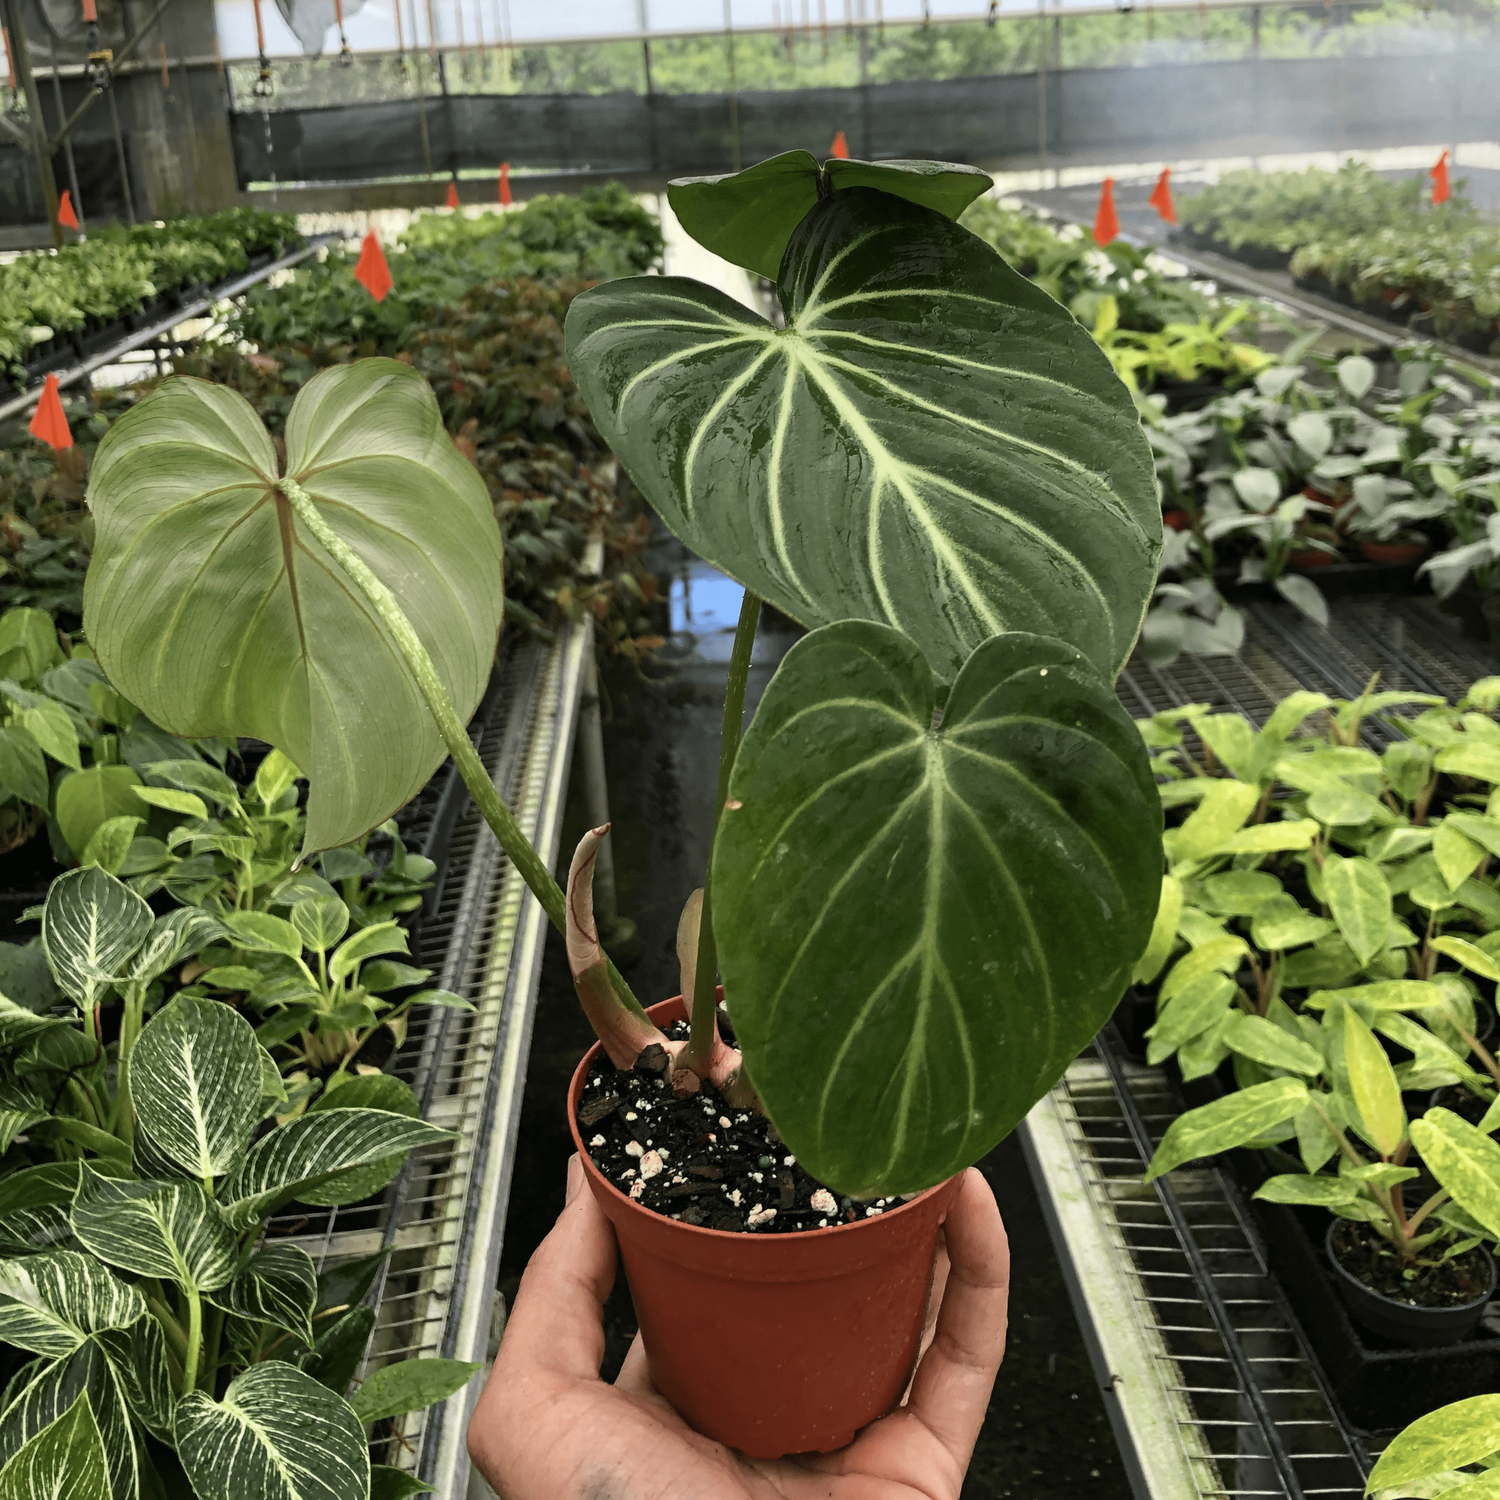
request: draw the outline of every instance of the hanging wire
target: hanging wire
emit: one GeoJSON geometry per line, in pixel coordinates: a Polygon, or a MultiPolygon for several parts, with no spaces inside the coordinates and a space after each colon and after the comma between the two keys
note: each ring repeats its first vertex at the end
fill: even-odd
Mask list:
{"type": "Polygon", "coordinates": [[[986,19],[986,25],[992,29],[996,27],[998,19],[999,5],[999,0],[988,0],[988,5],[986,19]]]}
{"type": "Polygon", "coordinates": [[[404,83],[409,77],[409,69],[407,65],[401,0],[394,0],[393,8],[395,16],[398,51],[398,74],[404,83]]]}
{"type": "Polygon", "coordinates": [[[265,34],[261,7],[263,0],[253,0],[253,6],[257,40],[259,72],[253,91],[256,97],[267,99],[274,93],[274,81],[271,66],[266,50],[265,34]]]}
{"type": "Polygon", "coordinates": [[[342,0],[334,0],[336,20],[340,44],[339,62],[341,66],[348,67],[354,63],[354,56],[349,46],[345,30],[342,0]]]}

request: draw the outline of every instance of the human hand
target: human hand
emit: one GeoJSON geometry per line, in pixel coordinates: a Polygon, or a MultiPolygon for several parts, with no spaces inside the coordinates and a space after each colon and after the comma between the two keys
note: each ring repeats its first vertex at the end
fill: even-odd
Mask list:
{"type": "Polygon", "coordinates": [[[945,1222],[919,1365],[903,1406],[864,1429],[850,1446],[834,1453],[773,1460],[754,1460],[693,1431],[653,1388],[638,1334],[614,1386],[598,1378],[604,1347],[602,1308],[615,1280],[616,1250],[613,1230],[588,1187],[577,1156],[570,1160],[566,1207],[526,1268],[491,1375],[468,1428],[470,1456],[502,1500],[956,1500],[1004,1350],[1009,1276],[1008,1244],[994,1197],[980,1172],[968,1169],[945,1222]]]}

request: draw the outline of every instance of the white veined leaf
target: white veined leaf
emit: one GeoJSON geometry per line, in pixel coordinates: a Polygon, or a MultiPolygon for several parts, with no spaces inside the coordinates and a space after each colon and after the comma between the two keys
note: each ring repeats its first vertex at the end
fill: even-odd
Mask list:
{"type": "Polygon", "coordinates": [[[145,941],[137,952],[130,970],[130,978],[140,983],[147,983],[159,977],[180,958],[197,952],[223,934],[222,924],[212,914],[195,907],[180,907],[155,921],[145,941]]]}
{"type": "Polygon", "coordinates": [[[334,1108],[302,1116],[270,1132],[253,1145],[241,1166],[221,1185],[220,1194],[230,1221],[237,1232],[245,1229],[293,1197],[309,1203],[330,1205],[348,1200],[338,1197],[338,1174],[424,1146],[454,1139],[450,1132],[383,1110],[334,1108]]]}
{"type": "Polygon", "coordinates": [[[127,1328],[146,1315],[146,1304],[140,1293],[88,1256],[71,1251],[52,1251],[18,1260],[0,1260],[0,1340],[31,1352],[56,1358],[71,1354],[91,1335],[102,1330],[127,1328]]]}
{"type": "Polygon", "coordinates": [[[127,1328],[104,1330],[93,1336],[108,1361],[117,1385],[135,1418],[160,1440],[169,1443],[173,1442],[173,1415],[178,1394],[167,1360],[165,1335],[161,1323],[148,1315],[127,1328]]]}
{"type": "Polygon", "coordinates": [[[266,1244],[237,1272],[228,1287],[213,1295],[215,1304],[240,1317],[257,1322],[268,1323],[295,1334],[311,1347],[317,1337],[311,1320],[318,1301],[317,1269],[311,1257],[297,1246],[266,1244]]]}
{"type": "Polygon", "coordinates": [[[179,995],[151,1019],[142,1031],[131,1058],[131,1091],[137,1114],[158,1147],[190,1175],[200,1180],[229,1173],[242,1159],[260,1115],[260,1050],[252,1026],[226,1003],[179,995]]]}
{"type": "Polygon", "coordinates": [[[270,1360],[255,1364],[231,1382],[220,1403],[197,1391],[180,1400],[175,1417],[178,1453],[199,1500],[368,1500],[371,1467],[364,1432],[349,1403],[308,1375],[286,1363],[270,1360]]]}
{"type": "Polygon", "coordinates": [[[81,1392],[67,1412],[27,1441],[0,1471],[0,1500],[111,1500],[109,1472],[103,1441],[86,1392],[81,1392]]]}
{"type": "Polygon", "coordinates": [[[101,1437],[107,1465],[112,1500],[138,1500],[139,1486],[136,1447],[127,1400],[114,1368],[96,1339],[91,1337],[68,1356],[54,1360],[40,1359],[30,1364],[10,1391],[10,1403],[0,1415],[0,1467],[8,1463],[29,1440],[45,1430],[73,1407],[81,1395],[86,1395],[101,1437]]]}
{"type": "Polygon", "coordinates": [[[142,1275],[169,1280],[184,1288],[210,1292],[227,1284],[235,1271],[238,1245],[223,1210],[197,1182],[169,1183],[137,1182],[104,1178],[84,1166],[71,1216],[74,1233],[89,1251],[107,1263],[142,1275]]]}
{"type": "Polygon", "coordinates": [[[1162,531],[1152,460],[1133,402],[1098,345],[1075,319],[964,229],[933,211],[853,187],[815,205],[793,232],[777,284],[787,326],[782,331],[718,291],[681,277],[629,278],[605,283],[573,300],[566,321],[566,360],[605,439],[668,525],[698,553],[809,628],[853,618],[894,626],[910,637],[938,676],[948,682],[980,642],[1008,630],[1064,639],[1112,681],[1135,643],[1155,581],[1162,531]]]}
{"type": "Polygon", "coordinates": [[[147,903],[120,881],[95,865],[66,872],[52,882],[43,910],[42,939],[48,961],[60,989],[84,1008],[91,1008],[103,987],[121,972],[150,929],[154,917],[147,903]]]}

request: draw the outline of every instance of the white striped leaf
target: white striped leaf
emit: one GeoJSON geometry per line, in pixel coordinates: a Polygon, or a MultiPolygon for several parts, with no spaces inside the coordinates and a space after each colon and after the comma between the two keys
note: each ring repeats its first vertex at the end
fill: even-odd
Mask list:
{"type": "Polygon", "coordinates": [[[131,1058],[131,1089],[136,1111],[154,1146],[199,1180],[229,1173],[242,1159],[261,1114],[260,1050],[252,1026],[226,1003],[180,995],[155,1015],[142,1031],[131,1058]]]}
{"type": "Polygon", "coordinates": [[[254,1365],[231,1382],[220,1403],[197,1391],[180,1400],[175,1418],[178,1454],[199,1500],[366,1500],[370,1482],[370,1462],[364,1433],[349,1403],[294,1367],[276,1360],[254,1365]]]}
{"type": "Polygon", "coordinates": [[[852,617],[894,625],[912,637],[940,677],[949,681],[979,642],[1002,631],[1026,631],[1066,640],[1112,679],[1133,647],[1155,579],[1162,524],[1152,461],[1132,399],[1089,334],[1067,311],[1007,266],[987,245],[943,215],[866,188],[836,193],[807,214],[792,237],[777,287],[788,325],[781,331],[717,291],[687,279],[652,277],[610,281],[574,299],[566,323],[567,360],[601,431],[660,516],[696,552],[809,628],[852,617]]]}
{"type": "Polygon", "coordinates": [[[42,943],[58,986],[83,1008],[93,1007],[102,988],[120,974],[149,931],[154,917],[148,904],[125,884],[95,865],[66,872],[51,883],[42,916],[42,943]]]}
{"type": "Polygon", "coordinates": [[[28,1255],[51,1249],[76,1248],[70,1225],[69,1214],[79,1175],[80,1162],[70,1161],[49,1163],[15,1172],[0,1180],[0,1254],[13,1252],[28,1255]]]}
{"type": "Polygon", "coordinates": [[[86,1394],[80,1394],[70,1409],[49,1426],[28,1440],[0,1472],[0,1500],[110,1500],[111,1494],[107,1461],[102,1438],[86,1394]]]}
{"type": "Polygon", "coordinates": [[[983,644],[963,667],[934,729],[935,679],[913,643],[889,627],[851,621],[821,629],[793,646],[767,689],[740,750],[713,855],[712,893],[726,997],[750,1075],[780,1133],[810,1172],[839,1191],[860,1195],[915,1192],[945,1178],[988,1151],[1059,1077],[1115,1006],[1151,930],[1159,895],[1161,810],[1142,741],[1111,690],[1074,647],[1031,635],[1005,635],[983,644]]]}
{"type": "Polygon", "coordinates": [[[24,1131],[48,1117],[50,1113],[44,1101],[31,1089],[24,1084],[8,1079],[0,1079],[0,1154],[6,1152],[17,1137],[24,1131]]]}
{"type": "Polygon", "coordinates": [[[778,275],[786,247],[796,227],[827,190],[855,187],[873,188],[925,206],[956,219],[970,203],[993,184],[990,176],[971,166],[924,160],[888,160],[876,163],[848,158],[831,158],[822,165],[808,151],[798,150],[780,154],[734,174],[673,180],[668,189],[669,202],[686,232],[716,255],[773,279],[778,275]]]}
{"type": "Polygon", "coordinates": [[[161,1183],[122,1181],[102,1177],[84,1166],[72,1213],[73,1232],[89,1251],[107,1263],[146,1276],[167,1279],[184,1288],[210,1292],[226,1285],[234,1273],[237,1257],[237,1241],[221,1206],[196,1182],[161,1183]]]}
{"type": "Polygon", "coordinates": [[[141,1294],[89,1256],[70,1251],[53,1251],[19,1260],[0,1260],[0,1340],[37,1354],[59,1359],[75,1352],[89,1336],[102,1330],[127,1328],[146,1315],[146,1304],[141,1294]]]}
{"type": "Polygon", "coordinates": [[[167,1361],[165,1337],[162,1326],[155,1318],[147,1316],[125,1329],[106,1330],[95,1335],[94,1339],[109,1362],[117,1385],[138,1422],[162,1442],[173,1442],[173,1416],[178,1393],[173,1383],[167,1361]]]}
{"type": "Polygon", "coordinates": [[[36,1360],[10,1393],[10,1402],[0,1414],[0,1467],[7,1463],[32,1439],[69,1411],[81,1396],[86,1394],[103,1443],[113,1500],[138,1500],[139,1473],[127,1401],[114,1368],[97,1341],[91,1337],[65,1358],[36,1360]]]}
{"type": "Polygon", "coordinates": [[[209,913],[194,907],[179,908],[156,920],[144,943],[136,954],[131,969],[131,979],[147,984],[161,975],[180,958],[197,952],[222,934],[222,924],[209,913]]]}
{"type": "Polygon", "coordinates": [[[230,1222],[237,1231],[244,1230],[290,1199],[328,1206],[355,1200],[341,1194],[341,1173],[354,1175],[354,1169],[455,1137],[426,1123],[382,1110],[335,1108],[302,1116],[270,1132],[255,1143],[238,1169],[221,1185],[220,1192],[230,1222]]]}
{"type": "Polygon", "coordinates": [[[239,1317],[260,1323],[268,1323],[293,1333],[310,1346],[317,1337],[311,1320],[319,1297],[315,1263],[307,1253],[296,1246],[269,1244],[260,1249],[235,1275],[229,1286],[213,1296],[214,1303],[239,1317]]]}
{"type": "MultiPolygon", "coordinates": [[[[112,425],[94,461],[88,497],[98,531],[83,600],[87,634],[112,684],[163,728],[185,736],[249,734],[273,743],[309,776],[306,851],[347,844],[385,820],[426,782],[447,753],[417,683],[361,592],[298,520],[278,488],[273,442],[249,402],[233,390],[196,380],[173,378],[112,425]]],[[[490,673],[503,607],[503,546],[485,484],[448,438],[432,390],[411,367],[393,360],[367,359],[324,370],[301,389],[285,424],[286,473],[301,483],[328,524],[395,593],[463,719],[476,707],[490,673]]]]}

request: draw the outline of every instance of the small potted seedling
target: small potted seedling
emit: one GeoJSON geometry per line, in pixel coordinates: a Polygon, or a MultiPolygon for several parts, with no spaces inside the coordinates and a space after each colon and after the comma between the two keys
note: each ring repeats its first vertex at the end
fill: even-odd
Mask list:
{"type": "Polygon", "coordinates": [[[284,473],[260,424],[237,394],[191,381],[170,381],[114,426],[100,449],[91,494],[99,534],[85,604],[89,634],[115,686],[174,733],[258,734],[309,772],[308,852],[356,838],[416,792],[448,749],[497,837],[567,940],[578,991],[602,1041],[569,1095],[592,1190],[617,1227],[656,1385],[699,1430],[760,1456],[837,1446],[899,1399],[915,1359],[939,1224],[957,1173],[991,1149],[1054,1082],[1112,1009],[1149,934],[1158,899],[1160,809],[1143,744],[1111,688],[1137,637],[1154,582],[1162,523],[1150,456],[1130,397],[1082,326],[953,220],[989,179],[948,164],[827,162],[794,152],[729,178],[674,185],[678,218],[708,248],[776,280],[780,328],[695,281],[647,276],[607,283],[574,300],[566,328],[569,363],[602,432],[669,527],[747,590],[728,675],[712,865],[679,930],[684,994],[644,1010],[597,943],[588,894],[595,834],[578,850],[566,898],[497,795],[463,731],[488,669],[501,612],[501,543],[481,481],[448,441],[429,390],[407,365],[375,359],[325,371],[305,386],[287,419],[284,473]],[[692,1111],[695,1132],[729,1148],[760,1132],[758,1202],[721,1176],[711,1195],[725,1228],[694,1212],[697,1183],[646,1130],[626,1093],[657,1111],[692,1111]],[[763,600],[809,629],[783,661],[741,740],[746,673],[763,600]]]}

